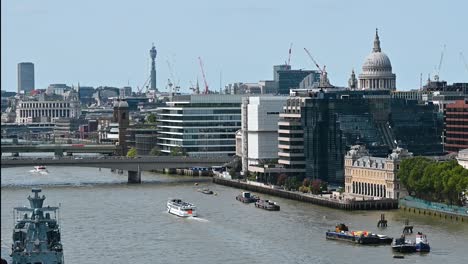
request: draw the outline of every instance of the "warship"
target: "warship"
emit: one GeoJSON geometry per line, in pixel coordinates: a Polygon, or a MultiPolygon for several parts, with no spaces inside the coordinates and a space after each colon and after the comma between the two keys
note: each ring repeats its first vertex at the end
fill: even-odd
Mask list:
{"type": "Polygon", "coordinates": [[[46,197],[43,194],[41,198],[39,195],[42,189],[32,189],[34,196],[27,196],[31,207],[15,207],[13,211],[15,224],[13,232],[12,242],[12,251],[11,256],[13,264],[25,264],[29,263],[40,264],[52,263],[57,264],[64,264],[63,250],[60,237],[59,216],[59,207],[43,207],[43,203],[46,197]]]}

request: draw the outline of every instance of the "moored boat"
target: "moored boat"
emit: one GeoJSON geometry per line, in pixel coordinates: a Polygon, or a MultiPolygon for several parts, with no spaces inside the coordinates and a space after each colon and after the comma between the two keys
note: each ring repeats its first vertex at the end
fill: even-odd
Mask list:
{"type": "Polygon", "coordinates": [[[326,232],[326,238],[332,240],[338,240],[350,242],[359,244],[368,245],[390,244],[393,239],[385,235],[376,234],[365,231],[349,231],[348,227],[344,224],[340,224],[335,227],[335,231],[330,231],[326,232]]]}
{"type": "Polygon", "coordinates": [[[261,199],[256,202],[255,201],[255,205],[258,209],[259,208],[271,211],[278,211],[280,210],[280,206],[275,202],[270,200],[261,200],[261,199]]]}
{"type": "Polygon", "coordinates": [[[248,192],[241,192],[243,193],[237,196],[236,195],[236,200],[240,201],[244,203],[251,203],[255,202],[259,200],[259,197],[255,196],[248,192]]]}
{"type": "Polygon", "coordinates": [[[167,203],[167,207],[168,213],[169,213],[182,217],[196,217],[197,213],[196,206],[190,203],[182,201],[181,199],[169,199],[167,203]]]}
{"type": "Polygon", "coordinates": [[[59,207],[43,207],[45,196],[39,197],[38,193],[41,192],[41,189],[33,189],[34,197],[28,196],[30,204],[30,208],[26,207],[18,207],[14,208],[14,217],[16,223],[14,227],[12,239],[13,240],[11,258],[12,256],[12,263],[64,263],[63,248],[62,248],[58,215],[59,207]]]}
{"type": "Polygon", "coordinates": [[[412,241],[408,239],[403,235],[399,238],[395,239],[393,243],[392,244],[392,250],[398,252],[405,253],[409,253],[416,252],[416,244],[412,241]]]}
{"type": "Polygon", "coordinates": [[[419,231],[417,235],[416,236],[415,244],[416,250],[416,252],[430,252],[430,246],[427,239],[427,236],[423,234],[420,232],[419,231]]]}

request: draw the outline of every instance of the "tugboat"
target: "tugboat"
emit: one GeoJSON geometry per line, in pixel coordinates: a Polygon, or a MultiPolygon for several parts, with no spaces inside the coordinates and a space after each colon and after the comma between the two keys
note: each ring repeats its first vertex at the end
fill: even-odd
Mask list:
{"type": "Polygon", "coordinates": [[[408,239],[406,239],[405,235],[402,235],[400,238],[396,239],[395,240],[392,244],[392,250],[397,252],[404,253],[409,253],[416,252],[416,244],[412,241],[408,239]]]}
{"type": "Polygon", "coordinates": [[[271,211],[278,211],[280,210],[280,206],[275,202],[270,200],[257,200],[259,201],[255,202],[255,207],[271,211]]]}
{"type": "Polygon", "coordinates": [[[416,252],[430,252],[430,246],[427,240],[427,239],[426,235],[425,235],[420,232],[418,232],[418,233],[416,236],[416,241],[415,239],[416,247],[416,252]]]}
{"type": "Polygon", "coordinates": [[[257,202],[259,199],[259,197],[252,195],[248,192],[241,192],[243,193],[237,196],[236,195],[236,200],[240,201],[244,203],[250,203],[257,202]]]}
{"type": "Polygon", "coordinates": [[[365,231],[349,231],[348,227],[342,223],[336,226],[334,231],[330,231],[326,232],[326,238],[332,240],[340,240],[360,244],[367,245],[371,245],[388,244],[392,243],[393,238],[389,237],[385,235],[376,234],[365,231]]]}
{"type": "Polygon", "coordinates": [[[167,203],[167,207],[168,213],[170,213],[176,215],[180,217],[197,217],[196,206],[190,203],[185,202],[180,199],[170,199],[167,203]]]}
{"type": "Polygon", "coordinates": [[[60,229],[58,221],[59,207],[43,207],[43,203],[46,197],[43,195],[42,197],[38,196],[42,189],[31,189],[35,197],[27,196],[30,203],[30,208],[26,207],[18,207],[14,208],[14,216],[16,220],[12,238],[13,242],[11,255],[13,264],[32,263],[49,263],[64,264],[63,250],[61,242],[60,229]],[[51,215],[53,212],[53,218],[51,215]]]}

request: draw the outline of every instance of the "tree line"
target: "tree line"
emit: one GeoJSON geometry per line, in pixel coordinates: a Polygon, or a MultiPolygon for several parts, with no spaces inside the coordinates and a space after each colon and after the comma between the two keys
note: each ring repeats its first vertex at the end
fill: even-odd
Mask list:
{"type": "Polygon", "coordinates": [[[459,165],[456,160],[443,162],[439,162],[423,157],[414,157],[402,160],[397,176],[408,191],[410,195],[426,200],[451,204],[463,205],[463,198],[462,192],[467,192],[468,186],[468,170],[459,165]]]}

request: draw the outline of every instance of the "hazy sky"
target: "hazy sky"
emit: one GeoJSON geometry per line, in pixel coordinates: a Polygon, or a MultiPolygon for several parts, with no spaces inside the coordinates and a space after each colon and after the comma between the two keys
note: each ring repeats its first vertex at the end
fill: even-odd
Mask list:
{"type": "Polygon", "coordinates": [[[233,82],[254,82],[273,79],[273,64],[282,64],[287,60],[289,45],[293,43],[291,63],[295,69],[316,69],[302,48],[308,48],[319,64],[326,65],[331,84],[345,85],[353,68],[360,74],[363,60],[372,50],[375,28],[379,28],[382,51],[388,55],[392,63],[393,71],[397,76],[397,90],[407,90],[419,87],[420,73],[425,81],[429,73],[433,75],[438,65],[444,43],[446,49],[440,73],[441,79],[451,82],[468,82],[468,72],[459,56],[462,50],[468,61],[468,0],[443,1],[415,0],[370,1],[324,0],[285,1],[261,0],[210,1],[206,0],[188,1],[151,1],[84,0],[74,1],[52,0],[1,0],[1,29],[1,90],[17,90],[17,63],[27,61],[35,63],[35,88],[45,88],[52,83],[62,83],[96,87],[103,85],[119,87],[129,84],[135,89],[147,80],[150,70],[149,50],[153,41],[157,49],[157,87],[164,89],[170,76],[168,60],[172,66],[175,79],[179,79],[184,91],[188,91],[187,87],[198,78],[201,86],[204,86],[197,56],[202,56],[208,83],[211,89],[220,89],[220,78],[223,85],[233,82]]]}

